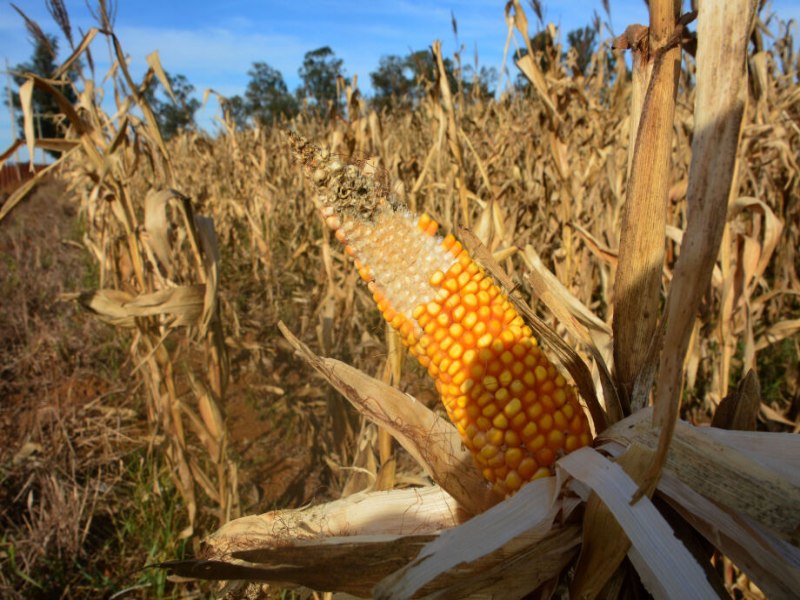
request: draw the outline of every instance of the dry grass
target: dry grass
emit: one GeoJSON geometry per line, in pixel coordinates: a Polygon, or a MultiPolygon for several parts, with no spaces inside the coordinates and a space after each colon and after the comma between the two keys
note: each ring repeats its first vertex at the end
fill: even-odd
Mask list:
{"type": "MultiPolygon", "coordinates": [[[[241,514],[301,505],[369,489],[391,489],[429,482],[417,463],[386,444],[386,434],[364,419],[297,357],[276,326],[281,321],[316,354],[334,358],[394,384],[436,410],[439,401],[421,369],[408,364],[398,382],[398,354],[351,262],[330,235],[311,200],[313,195],[279,127],[209,136],[188,133],[164,144],[138,88],[159,75],[156,61],[141,83],[133,81],[119,62],[111,80],[126,107],[116,121],[102,111],[95,97],[84,96],[83,113],[64,109],[71,127],[60,172],[72,195],[63,210],[77,211],[83,228],[73,238],[89,251],[81,254],[71,243],[51,256],[23,251],[30,238],[62,239],[66,234],[34,229],[48,223],[11,223],[24,217],[24,204],[3,220],[3,286],[13,292],[3,313],[2,390],[16,399],[10,406],[31,419],[3,460],[4,492],[14,509],[4,513],[1,583],[33,591],[42,579],[38,550],[57,562],[71,556],[90,563],[92,520],[121,501],[108,487],[133,476],[118,460],[147,441],[147,459],[165,466],[183,501],[171,533],[194,538],[241,514]],[[66,325],[50,311],[59,292],[96,292],[80,296],[84,306],[123,328],[116,331],[83,318],[66,325]],[[72,404],[67,381],[103,381],[72,404]],[[65,279],[48,284],[41,272],[58,273],[65,279]],[[189,198],[160,192],[171,187],[189,198]]],[[[638,217],[625,216],[625,199],[652,191],[627,175],[629,167],[649,175],[629,144],[631,124],[651,118],[637,96],[646,68],[627,79],[621,57],[613,70],[605,60],[608,40],[597,53],[586,78],[572,76],[556,40],[546,73],[532,60],[518,65],[533,83],[529,91],[486,102],[431,85],[416,111],[374,113],[362,105],[355,90],[347,89],[348,119],[328,122],[302,115],[288,127],[355,163],[374,166],[411,210],[426,210],[448,230],[469,226],[501,262],[501,268],[532,306],[561,335],[565,329],[536,298],[549,288],[536,266],[540,260],[571,296],[594,314],[600,323],[567,330],[583,361],[594,366],[595,385],[612,423],[643,401],[634,384],[650,357],[635,311],[649,306],[655,318],[666,304],[687,227],[692,146],[695,142],[695,60],[684,51],[674,102],[659,152],[659,187],[667,237],[651,244],[657,257],[651,283],[642,284],[632,233],[638,217]],[[601,380],[598,364],[615,362],[619,366],[613,383],[601,380]],[[611,343],[630,334],[637,351],[611,343]],[[620,295],[627,293],[630,305],[621,312],[620,295]],[[630,293],[643,284],[651,296],[630,293]]],[[[757,35],[748,55],[750,74],[732,199],[709,285],[699,293],[688,331],[681,416],[694,424],[707,424],[752,368],[762,388],[750,415],[760,431],[800,430],[800,351],[798,347],[800,275],[800,102],[797,58],[781,24],[762,16],[778,38],[766,49],[757,35]]],[[[714,563],[728,592],[756,593],[718,557],[714,563]]],[[[24,197],[25,186],[0,208],[1,219],[24,197]]],[[[92,29],[84,41],[100,52],[103,34],[92,29]]],[[[155,466],[144,481],[160,481],[164,472],[155,466]]],[[[88,94],[83,74],[69,84],[88,94]]],[[[518,4],[512,25],[525,32],[518,4]]],[[[109,37],[112,60],[123,55],[109,37]]]]}

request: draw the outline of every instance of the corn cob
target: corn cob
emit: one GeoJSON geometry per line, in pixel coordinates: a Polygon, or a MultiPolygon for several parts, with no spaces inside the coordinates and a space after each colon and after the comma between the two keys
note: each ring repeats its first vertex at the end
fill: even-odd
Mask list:
{"type": "Polygon", "coordinates": [[[294,134],[289,134],[293,149],[318,188],[323,216],[354,261],[385,320],[400,334],[404,344],[433,378],[446,410],[486,479],[502,494],[512,494],[526,482],[549,474],[557,457],[591,443],[590,427],[574,390],[541,351],[531,331],[492,280],[452,235],[438,236],[438,224],[425,213],[417,218],[392,198],[383,179],[369,172],[364,165],[346,164],[294,134]]]}

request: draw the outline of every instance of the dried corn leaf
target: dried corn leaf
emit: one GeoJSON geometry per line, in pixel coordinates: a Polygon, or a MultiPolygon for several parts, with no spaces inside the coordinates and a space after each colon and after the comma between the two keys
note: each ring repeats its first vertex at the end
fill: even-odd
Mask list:
{"type": "MultiPolygon", "coordinates": [[[[697,428],[679,420],[663,468],[695,491],[734,511],[742,513],[794,544],[800,542],[800,470],[800,436],[792,434],[729,431],[715,428],[697,428]]],[[[615,440],[626,446],[634,441],[654,450],[658,446],[659,435],[648,420],[653,409],[649,408],[638,412],[631,417],[605,431],[599,441],[606,439],[615,440]]]]}
{"type": "Polygon", "coordinates": [[[684,360],[700,300],[707,288],[719,250],[726,218],[728,201],[736,167],[736,158],[747,91],[746,48],[754,8],[752,0],[707,0],[700,11],[698,23],[697,86],[695,101],[695,128],[687,194],[687,228],[667,301],[664,341],[656,389],[654,418],[661,430],[658,453],[649,477],[657,477],[666,455],[680,407],[684,360]]]}
{"type": "Polygon", "coordinates": [[[177,101],[175,97],[169,80],[161,64],[158,50],[156,50],[146,56],[146,61],[149,67],[152,68],[155,75],[173,102],[177,104],[177,101]]]}
{"type": "Polygon", "coordinates": [[[525,247],[523,257],[530,270],[528,278],[532,286],[534,295],[543,302],[561,324],[565,326],[571,335],[582,342],[588,348],[597,367],[603,391],[606,412],[610,423],[617,422],[625,416],[606,361],[611,358],[604,355],[597,346],[596,341],[605,349],[611,346],[611,330],[577,299],[567,289],[552,273],[546,269],[531,245],[525,247]]]}
{"type": "Polygon", "coordinates": [[[770,345],[778,342],[784,339],[797,335],[800,331],[800,319],[786,320],[780,321],[769,326],[764,333],[760,335],[755,347],[756,350],[762,350],[770,345]]]}
{"type": "Polygon", "coordinates": [[[87,309],[94,313],[103,321],[118,326],[131,328],[136,326],[135,318],[139,317],[156,316],[169,316],[171,326],[188,326],[197,325],[203,308],[203,300],[205,285],[199,284],[166,289],[151,293],[134,296],[122,291],[110,289],[101,289],[80,294],[76,299],[87,309]]]}
{"type": "Polygon", "coordinates": [[[742,515],[732,512],[698,493],[666,470],[658,489],[683,518],[721,552],[746,573],[769,598],[793,598],[800,587],[800,549],[784,542],[742,515]]]}
{"type": "Polygon", "coordinates": [[[171,276],[173,269],[173,265],[168,234],[169,226],[166,210],[168,202],[177,196],[172,190],[162,190],[158,191],[150,190],[145,197],[144,206],[144,224],[147,235],[142,237],[166,270],[167,276],[171,276]]]}
{"type": "Polygon", "coordinates": [[[740,382],[736,390],[721,401],[712,419],[711,426],[715,428],[752,431],[756,429],[757,418],[761,401],[760,387],[757,376],[753,370],[749,370],[740,382]]]}
{"type": "Polygon", "coordinates": [[[437,486],[384,492],[359,493],[323,505],[302,509],[289,509],[240,518],[226,524],[204,541],[200,560],[170,562],[162,565],[179,575],[204,579],[248,579],[309,586],[316,589],[341,591],[366,596],[379,580],[408,563],[422,547],[440,532],[457,525],[459,510],[456,501],[437,486]]]}
{"type": "Polygon", "coordinates": [[[558,498],[561,486],[555,476],[532,481],[509,499],[454,529],[443,532],[422,550],[412,562],[380,583],[375,590],[375,598],[408,598],[420,595],[434,595],[439,592],[453,598],[482,595],[513,599],[522,597],[556,575],[572,557],[577,550],[580,535],[578,526],[561,526],[553,523],[562,506],[558,498]]]}
{"type": "Polygon", "coordinates": [[[32,102],[34,83],[32,79],[29,79],[19,86],[19,98],[21,107],[23,114],[23,130],[29,156],[30,168],[33,169],[35,158],[35,145],[34,122],[33,106],[32,102]]]}
{"type": "Polygon", "coordinates": [[[279,328],[290,343],[308,363],[352,403],[356,409],[373,422],[388,430],[438,484],[451,495],[468,511],[474,514],[479,513],[500,500],[478,470],[469,452],[461,443],[459,434],[449,421],[439,417],[412,397],[337,360],[318,357],[296,338],[281,321],[279,328]]]}
{"type": "Polygon", "coordinates": [[[632,505],[631,500],[637,490],[637,485],[620,466],[609,461],[592,448],[581,448],[558,461],[558,466],[592,489],[610,510],[630,540],[631,546],[628,555],[646,587],[656,598],[665,599],[677,598],[698,600],[716,597],[714,590],[708,582],[704,571],[685,547],[675,536],[672,529],[647,496],[632,505]]]}
{"type": "MultiPolygon", "coordinates": [[[[587,499],[583,524],[583,537],[580,554],[570,589],[570,598],[596,598],[615,573],[628,552],[631,544],[623,529],[610,510],[594,491],[587,499]]],[[[652,458],[652,452],[634,442],[625,451],[616,462],[634,481],[638,481],[645,472],[648,465],[652,458]]]]}
{"type": "Polygon", "coordinates": [[[202,250],[205,285],[205,291],[202,316],[200,320],[200,335],[204,336],[207,332],[213,319],[217,317],[220,254],[220,252],[213,219],[198,215],[194,215],[194,224],[199,243],[202,250]]]}

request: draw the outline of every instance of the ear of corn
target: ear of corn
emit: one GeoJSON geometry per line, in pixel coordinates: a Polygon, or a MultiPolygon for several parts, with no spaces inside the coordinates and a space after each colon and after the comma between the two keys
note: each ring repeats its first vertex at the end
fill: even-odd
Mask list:
{"type": "Polygon", "coordinates": [[[434,379],[448,414],[487,480],[502,494],[512,494],[528,481],[551,474],[551,467],[559,456],[591,443],[590,427],[574,390],[540,350],[532,333],[495,283],[451,235],[441,238],[437,233],[439,225],[426,214],[417,218],[391,201],[377,179],[354,165],[342,165],[337,159],[297,137],[291,136],[294,148],[319,188],[323,214],[357,267],[385,320],[401,334],[403,342],[434,379]]]}

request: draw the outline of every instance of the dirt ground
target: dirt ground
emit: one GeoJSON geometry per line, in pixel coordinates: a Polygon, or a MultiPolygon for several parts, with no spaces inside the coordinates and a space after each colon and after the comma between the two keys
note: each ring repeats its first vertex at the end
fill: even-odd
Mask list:
{"type": "MultiPolygon", "coordinates": [[[[137,492],[131,478],[131,462],[152,460],[158,432],[150,431],[146,416],[144,390],[138,387],[128,356],[126,335],[100,322],[71,301],[62,301],[62,294],[98,287],[97,265],[82,244],[82,219],[62,182],[52,179],[42,184],[0,224],[0,440],[0,566],[0,590],[21,598],[13,589],[27,576],[41,585],[39,577],[57,561],[72,560],[76,566],[109,578],[110,590],[125,584],[124,569],[109,567],[91,553],[119,533],[120,518],[137,492]]],[[[269,356],[254,358],[251,353],[232,350],[232,376],[224,408],[234,456],[239,464],[242,511],[247,514],[282,507],[294,507],[333,496],[329,470],[314,439],[324,424],[325,395],[334,392],[309,385],[309,375],[291,354],[268,340],[269,356]]],[[[141,567],[146,556],[130,556],[119,561],[133,568],[141,567]]],[[[80,579],[65,571],[61,589],[80,579]]]]}

